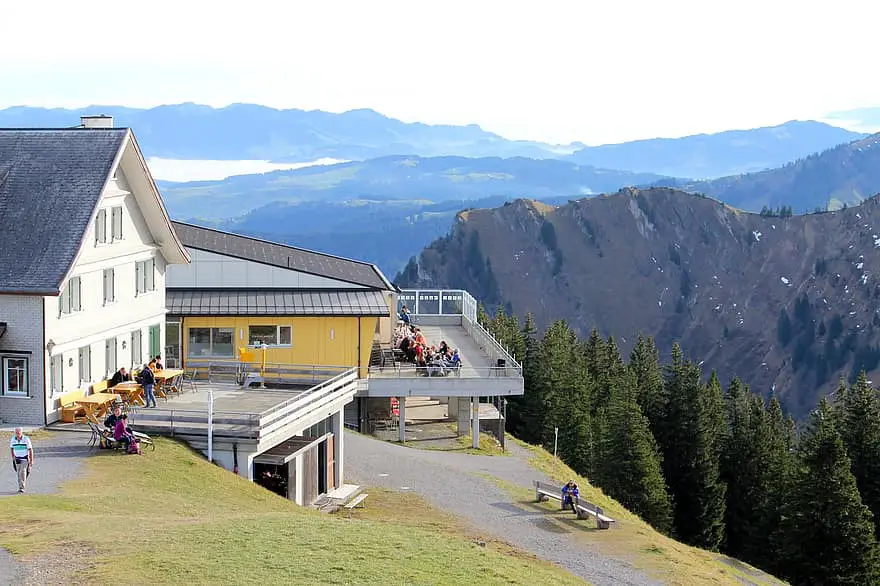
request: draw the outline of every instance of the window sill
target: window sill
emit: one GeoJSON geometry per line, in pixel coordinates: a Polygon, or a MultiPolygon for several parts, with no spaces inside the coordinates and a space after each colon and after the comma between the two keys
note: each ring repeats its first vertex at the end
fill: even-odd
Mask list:
{"type": "Polygon", "coordinates": [[[156,293],[156,289],[142,292],[136,292],[135,298],[137,299],[138,298],[152,295],[156,293]]]}
{"type": "Polygon", "coordinates": [[[104,301],[103,305],[104,307],[109,306],[111,306],[117,304],[118,300],[114,299],[110,301],[104,301]]]}
{"type": "Polygon", "coordinates": [[[60,319],[68,319],[84,312],[81,309],[80,310],[74,311],[67,313],[60,313],[58,317],[60,319]]]}
{"type": "MultiPolygon", "coordinates": [[[[292,344],[271,344],[266,346],[266,349],[275,349],[292,348],[292,344]]],[[[247,348],[253,350],[262,350],[263,346],[248,345],[247,348]]]]}
{"type": "Polygon", "coordinates": [[[34,398],[30,396],[25,394],[0,394],[0,399],[31,399],[34,398]]]}

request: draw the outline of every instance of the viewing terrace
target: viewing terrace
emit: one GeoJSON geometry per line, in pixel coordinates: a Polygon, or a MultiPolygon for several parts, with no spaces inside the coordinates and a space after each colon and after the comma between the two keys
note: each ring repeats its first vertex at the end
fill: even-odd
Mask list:
{"type": "Polygon", "coordinates": [[[371,361],[368,380],[360,382],[359,396],[372,397],[414,397],[418,396],[467,397],[522,395],[524,390],[521,366],[505,347],[477,322],[477,301],[464,290],[402,290],[398,298],[399,308],[406,304],[411,313],[412,323],[420,328],[429,345],[438,345],[444,340],[452,349],[458,349],[462,360],[462,367],[443,376],[427,376],[427,371],[403,360],[399,351],[387,345],[377,348],[371,361]]]}

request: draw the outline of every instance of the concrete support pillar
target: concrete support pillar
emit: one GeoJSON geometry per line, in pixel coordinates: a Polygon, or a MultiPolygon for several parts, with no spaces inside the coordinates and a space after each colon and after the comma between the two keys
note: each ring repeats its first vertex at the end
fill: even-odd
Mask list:
{"type": "Polygon", "coordinates": [[[472,397],[472,447],[475,449],[479,448],[479,432],[480,428],[479,407],[479,397],[472,397]]]}
{"type": "Polygon", "coordinates": [[[334,467],[335,485],[338,487],[343,485],[343,475],[344,453],[343,445],[344,441],[344,414],[342,410],[332,415],[331,422],[332,432],[334,436],[334,467]]]}
{"type": "Polygon", "coordinates": [[[457,397],[457,407],[456,411],[458,424],[457,427],[457,433],[459,437],[466,435],[469,433],[471,418],[471,406],[469,401],[464,397],[457,397]]]}
{"type": "Polygon", "coordinates": [[[399,443],[405,443],[405,424],[406,418],[405,409],[406,397],[398,397],[399,421],[399,443]]]}
{"type": "Polygon", "coordinates": [[[288,463],[288,466],[295,466],[296,483],[296,487],[288,487],[288,492],[294,495],[293,499],[298,505],[303,506],[303,488],[304,474],[303,457],[301,453],[292,461],[288,463]]]}

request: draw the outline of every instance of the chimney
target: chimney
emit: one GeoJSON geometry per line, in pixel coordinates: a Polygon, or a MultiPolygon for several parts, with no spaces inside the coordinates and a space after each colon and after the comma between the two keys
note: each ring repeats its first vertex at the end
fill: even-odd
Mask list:
{"type": "Polygon", "coordinates": [[[92,115],[90,116],[81,116],[81,126],[84,128],[113,128],[113,117],[105,115],[92,115]]]}

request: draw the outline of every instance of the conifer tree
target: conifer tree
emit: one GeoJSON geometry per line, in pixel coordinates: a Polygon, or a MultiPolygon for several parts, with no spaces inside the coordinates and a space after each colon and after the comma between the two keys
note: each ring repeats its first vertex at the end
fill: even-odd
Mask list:
{"type": "Polygon", "coordinates": [[[875,391],[868,382],[866,373],[862,371],[853,387],[849,390],[844,412],[842,434],[848,455],[851,460],[851,470],[855,478],[863,501],[873,513],[875,525],[880,521],[880,404],[875,391]]]}
{"type": "Polygon", "coordinates": [[[720,476],[720,452],[723,429],[723,398],[720,384],[714,374],[706,387],[701,384],[701,373],[699,367],[684,358],[679,346],[675,343],[672,354],[673,361],[667,370],[668,413],[666,443],[663,447],[664,471],[675,504],[674,521],[676,535],[686,543],[711,550],[719,548],[724,535],[725,487],[720,476]]]}
{"type": "Polygon", "coordinates": [[[601,470],[599,483],[605,492],[620,502],[631,511],[637,514],[661,532],[670,533],[672,523],[672,504],[661,470],[661,460],[659,449],[651,432],[649,421],[641,412],[636,399],[636,376],[631,372],[625,371],[614,381],[611,402],[604,414],[606,418],[600,428],[602,432],[598,453],[602,461],[596,465],[601,470]]]}
{"type": "Polygon", "coordinates": [[[665,412],[667,399],[661,370],[659,364],[659,355],[652,338],[640,335],[631,353],[629,367],[636,377],[637,393],[636,398],[642,412],[650,422],[652,433],[658,443],[662,443],[663,426],[666,416],[665,412]]]}
{"type": "Polygon", "coordinates": [[[781,539],[781,568],[788,579],[794,584],[842,584],[863,585],[877,584],[880,577],[878,562],[878,548],[870,509],[862,503],[841,436],[835,426],[836,418],[827,400],[823,399],[811,416],[808,427],[799,443],[797,463],[779,532],[781,539]]]}
{"type": "Polygon", "coordinates": [[[524,396],[510,396],[509,401],[508,420],[510,433],[522,440],[534,444],[540,443],[545,413],[544,408],[544,398],[542,394],[541,375],[540,342],[537,338],[537,329],[533,316],[530,312],[526,316],[521,335],[523,342],[523,352],[522,361],[524,384],[524,396]]]}

